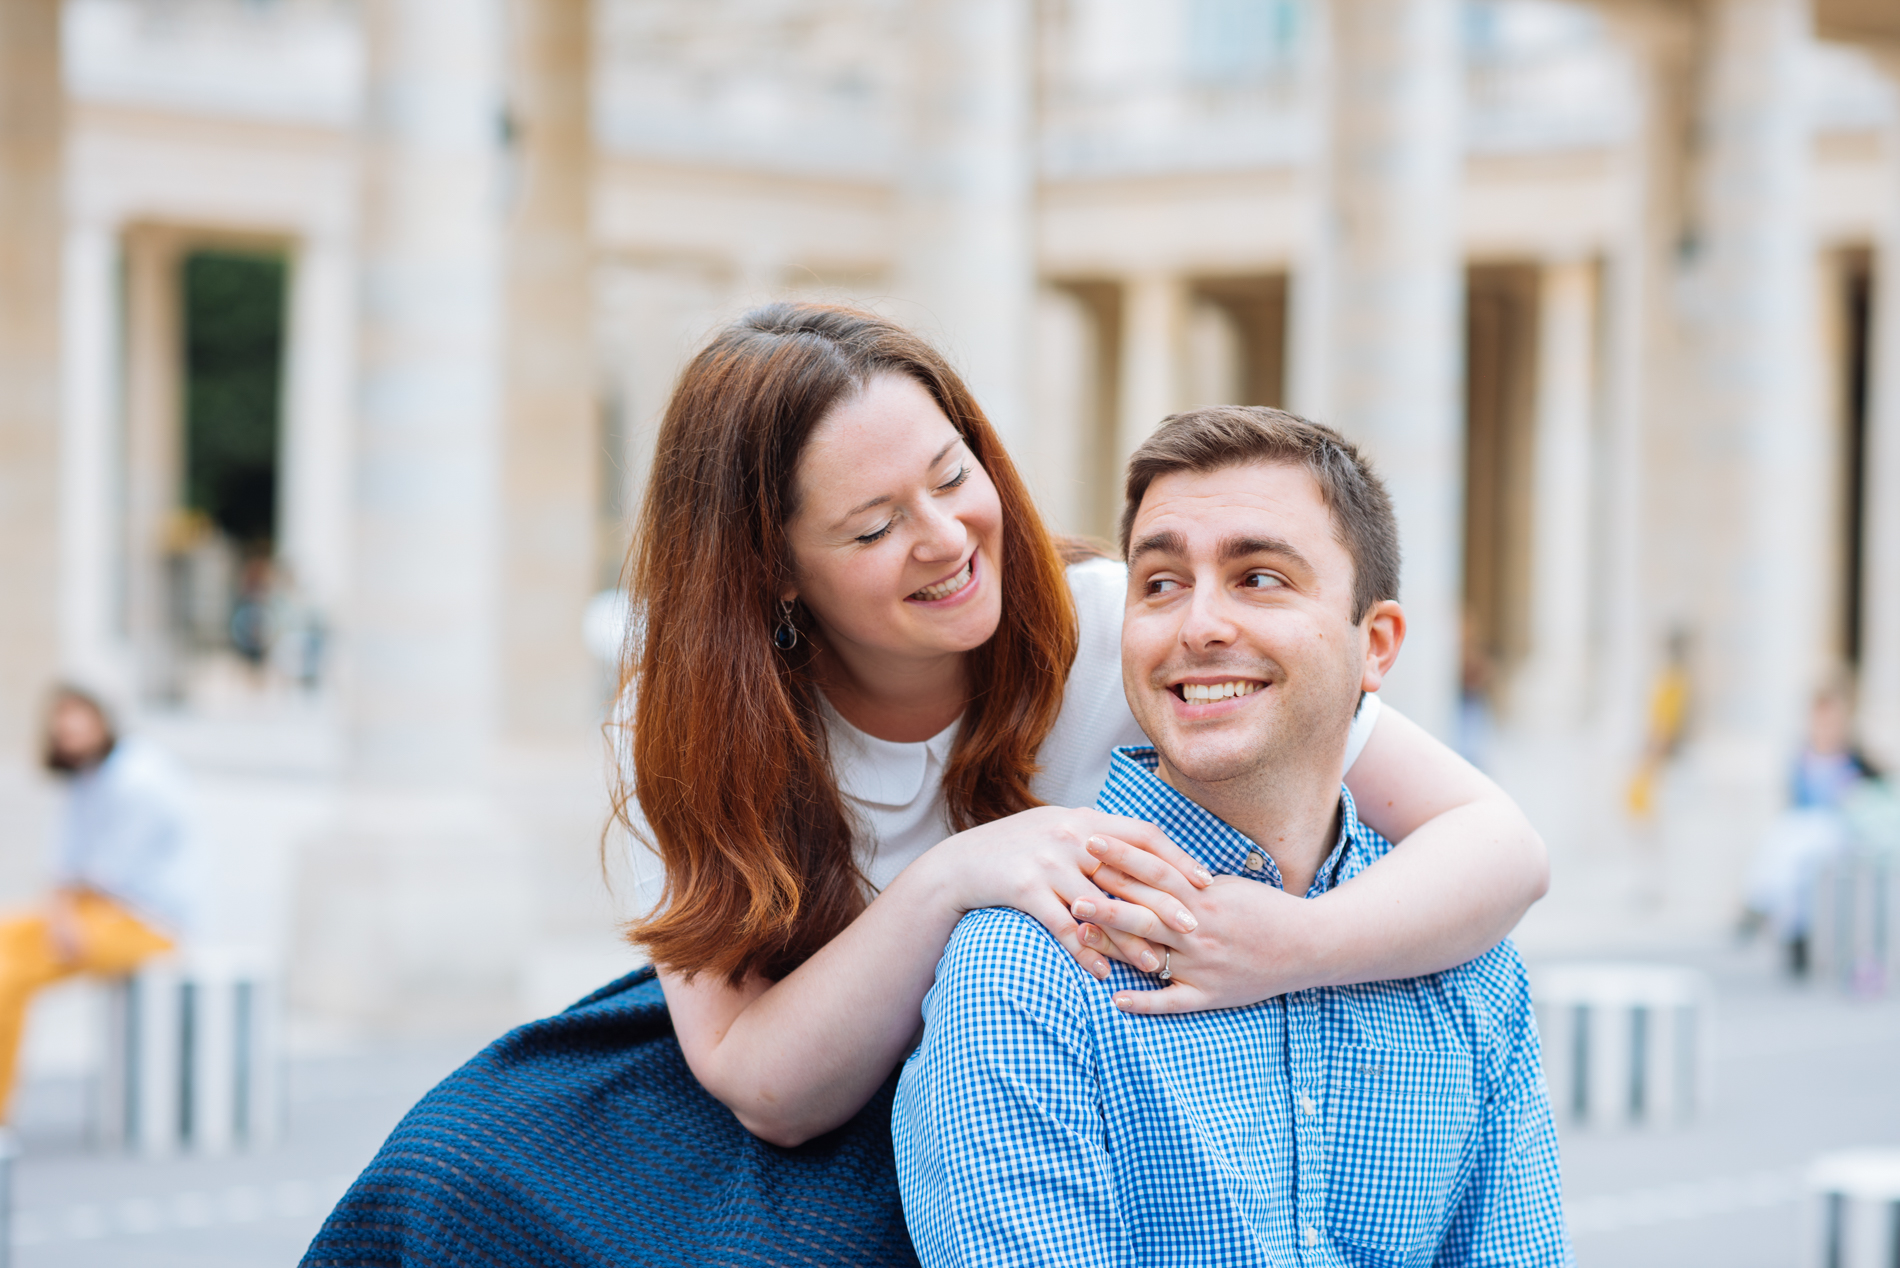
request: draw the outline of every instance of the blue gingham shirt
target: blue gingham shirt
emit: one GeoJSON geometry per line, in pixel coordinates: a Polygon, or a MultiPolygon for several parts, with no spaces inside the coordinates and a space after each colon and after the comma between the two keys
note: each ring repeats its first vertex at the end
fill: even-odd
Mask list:
{"type": "MultiPolygon", "coordinates": [[[[1451,971],[1409,980],[1299,991],[1243,1008],[1153,1017],[1124,1014],[1111,1003],[1114,991],[1156,988],[1152,977],[1115,963],[1106,983],[1087,976],[1039,923],[1012,909],[987,909],[967,914],[954,931],[925,1004],[926,1037],[904,1069],[893,1116],[898,1179],[916,1250],[925,1265],[1087,1264],[1094,1268],[1146,1265],[1556,1265],[1570,1262],[1562,1218],[1557,1149],[1524,971],[1509,943],[1451,971]]],[[[1274,861],[1243,835],[1159,780],[1152,748],[1117,749],[1100,809],[1152,821],[1213,872],[1280,885],[1274,861]]],[[[1306,896],[1318,896],[1362,871],[1391,846],[1357,820],[1350,794],[1342,789],[1341,832],[1306,896]]]]}

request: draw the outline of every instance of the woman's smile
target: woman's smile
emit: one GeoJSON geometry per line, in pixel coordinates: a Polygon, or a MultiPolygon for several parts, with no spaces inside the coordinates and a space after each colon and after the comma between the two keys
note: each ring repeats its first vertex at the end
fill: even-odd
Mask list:
{"type": "Polygon", "coordinates": [[[976,568],[978,551],[974,551],[958,571],[943,580],[919,589],[908,596],[906,602],[935,607],[944,606],[969,597],[977,583],[976,568]]]}

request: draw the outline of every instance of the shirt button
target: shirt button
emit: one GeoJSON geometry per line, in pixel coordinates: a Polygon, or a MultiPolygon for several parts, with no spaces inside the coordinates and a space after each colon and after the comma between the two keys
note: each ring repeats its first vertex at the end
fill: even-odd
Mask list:
{"type": "Polygon", "coordinates": [[[1308,1247],[1316,1246],[1318,1241],[1318,1230],[1312,1226],[1307,1226],[1303,1232],[1303,1238],[1304,1244],[1308,1247]]]}
{"type": "Polygon", "coordinates": [[[1260,870],[1264,864],[1264,857],[1259,851],[1253,851],[1246,856],[1245,863],[1246,870],[1255,871],[1260,870]]]}
{"type": "Polygon", "coordinates": [[[1301,1092],[1298,1097],[1298,1103],[1300,1111],[1303,1115],[1310,1117],[1316,1113],[1316,1104],[1307,1093],[1301,1092]]]}

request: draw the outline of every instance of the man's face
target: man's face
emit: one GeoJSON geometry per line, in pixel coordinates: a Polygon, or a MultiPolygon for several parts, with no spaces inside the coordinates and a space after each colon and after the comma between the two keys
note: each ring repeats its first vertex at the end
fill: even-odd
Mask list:
{"type": "MultiPolygon", "coordinates": [[[[1343,754],[1345,735],[1361,689],[1375,689],[1391,656],[1368,646],[1368,624],[1351,622],[1354,567],[1313,478],[1300,466],[1259,462],[1208,473],[1171,473],[1150,485],[1133,522],[1129,550],[1129,586],[1122,641],[1124,685],[1132,710],[1169,769],[1198,784],[1238,779],[1328,750],[1343,754]]],[[[1396,614],[1397,604],[1380,604],[1373,613],[1396,614]]]]}

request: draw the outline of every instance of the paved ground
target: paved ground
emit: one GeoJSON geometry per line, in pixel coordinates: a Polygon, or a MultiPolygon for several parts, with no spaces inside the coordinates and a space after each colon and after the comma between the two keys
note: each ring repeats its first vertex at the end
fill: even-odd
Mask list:
{"type": "Polygon", "coordinates": [[[329,1208],[408,1106],[480,1045],[462,1044],[292,1063],[287,1083],[288,1121],[284,1142],[272,1149],[225,1159],[152,1161],[97,1153],[86,1148],[83,1088],[76,1083],[48,1082],[25,1086],[17,1115],[23,1156],[15,1168],[14,1268],[276,1268],[295,1264],[329,1208]]]}
{"type": "MultiPolygon", "coordinates": [[[[1792,1268],[1801,1263],[1801,1170],[1816,1153],[1841,1146],[1900,1143],[1900,1001],[1865,1003],[1780,983],[1760,956],[1727,952],[1692,957],[1717,978],[1721,1008],[1714,1107],[1696,1126],[1662,1133],[1566,1136],[1564,1158],[1570,1216],[1580,1268],[1792,1268]]],[[[84,1149],[82,1101],[76,1084],[43,1083],[24,1088],[19,1118],[25,1153],[16,1173],[16,1268],[275,1268],[294,1264],[323,1213],[409,1103],[474,1049],[468,1044],[296,1062],[291,1069],[289,1131],[283,1145],[259,1155],[228,1160],[153,1162],[99,1156],[84,1149]]]]}

